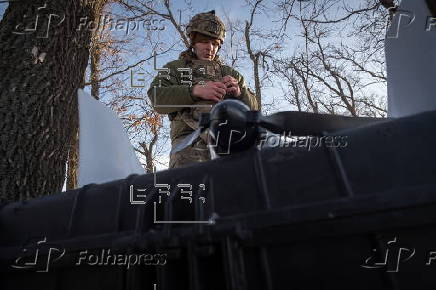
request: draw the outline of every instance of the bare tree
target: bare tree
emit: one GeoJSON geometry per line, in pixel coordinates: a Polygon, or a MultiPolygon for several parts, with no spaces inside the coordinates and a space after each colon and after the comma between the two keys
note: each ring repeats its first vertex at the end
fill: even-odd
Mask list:
{"type": "MultiPolygon", "coordinates": [[[[128,56],[136,55],[143,47],[143,43],[137,44],[133,41],[134,37],[127,38],[127,34],[119,36],[112,32],[113,22],[93,30],[93,40],[91,48],[91,63],[89,71],[89,80],[84,84],[91,87],[92,95],[114,109],[122,120],[137,153],[144,158],[140,158],[148,172],[152,171],[161,152],[160,143],[165,144],[165,138],[161,138],[163,142],[158,142],[160,134],[164,131],[161,116],[156,116],[148,100],[140,89],[135,89],[131,87],[133,71],[140,69],[142,65],[147,63],[153,59],[153,53],[148,53],[146,57],[126,66],[126,62],[131,61],[123,58],[121,52],[128,56]]],[[[134,21],[156,15],[155,11],[138,9],[138,2],[133,6],[120,1],[114,1],[115,3],[105,11],[104,18],[126,21],[134,21]],[[111,12],[117,10],[117,15],[111,12]],[[142,11],[132,15],[132,11],[137,12],[142,11]],[[114,9],[118,3],[118,9],[114,9]]],[[[160,40],[149,32],[145,37],[148,42],[149,51],[156,51],[162,46],[160,40]]],[[[173,45],[156,54],[159,56],[172,50],[173,45]]],[[[165,3],[164,7],[172,14],[169,3],[165,3]]],[[[140,8],[144,8],[141,4],[149,5],[149,1],[140,4],[140,8]]],[[[149,74],[149,80],[153,75],[149,74]]]]}
{"type": "Polygon", "coordinates": [[[260,109],[262,106],[262,97],[260,80],[259,75],[259,66],[260,58],[262,55],[261,51],[257,51],[255,52],[252,48],[251,33],[252,25],[253,27],[254,16],[259,5],[261,4],[262,0],[257,0],[252,6],[250,16],[250,21],[246,20],[245,25],[245,32],[244,32],[247,51],[253,64],[253,73],[255,85],[255,92],[258,104],[260,109]]]}
{"type": "Polygon", "coordinates": [[[299,25],[301,33],[300,38],[303,45],[296,48],[293,57],[286,56],[282,57],[275,56],[274,63],[274,74],[289,81],[288,90],[284,89],[284,94],[290,102],[298,108],[315,112],[323,111],[329,113],[349,114],[353,116],[363,115],[376,116],[384,116],[386,112],[384,99],[367,88],[373,86],[386,87],[386,80],[384,64],[383,37],[389,12],[385,10],[379,1],[368,0],[360,6],[350,8],[345,2],[341,4],[337,2],[328,0],[321,0],[306,3],[291,1],[283,1],[280,6],[284,9],[282,17],[282,28],[284,32],[289,22],[299,25]],[[332,20],[329,17],[331,9],[344,12],[332,20]],[[299,99],[298,105],[295,96],[299,99]]]}
{"type": "Polygon", "coordinates": [[[246,1],[250,7],[250,13],[249,20],[245,21],[244,35],[247,53],[251,61],[252,61],[253,77],[255,85],[255,94],[260,108],[262,108],[262,91],[263,81],[268,77],[260,77],[260,69],[268,72],[268,59],[271,59],[274,54],[281,50],[282,35],[276,35],[273,30],[271,31],[262,31],[258,29],[254,29],[255,15],[268,10],[268,8],[263,5],[264,0],[258,0],[254,1],[246,1]],[[254,48],[254,38],[257,38],[258,48],[254,48]]]}
{"type": "Polygon", "coordinates": [[[177,12],[171,6],[171,0],[163,0],[163,6],[151,1],[139,0],[132,1],[126,0],[119,0],[120,4],[127,10],[134,14],[134,18],[146,16],[156,16],[169,21],[175,29],[179,35],[180,39],[186,47],[190,47],[190,42],[185,32],[183,24],[181,22],[181,18],[177,19],[177,12]]]}
{"type": "Polygon", "coordinates": [[[229,12],[224,8],[223,9],[224,13],[223,18],[226,28],[226,35],[227,41],[223,45],[220,51],[220,55],[224,55],[223,60],[230,60],[229,65],[235,69],[239,66],[241,61],[245,58],[243,50],[243,46],[245,46],[245,38],[240,32],[244,30],[242,21],[239,19],[233,19],[229,16],[229,12]]]}

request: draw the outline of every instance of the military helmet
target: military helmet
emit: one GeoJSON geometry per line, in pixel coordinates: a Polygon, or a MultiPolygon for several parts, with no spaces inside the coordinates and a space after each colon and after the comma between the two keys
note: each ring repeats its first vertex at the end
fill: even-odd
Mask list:
{"type": "Polygon", "coordinates": [[[215,15],[215,10],[213,10],[204,13],[200,13],[192,17],[192,18],[187,26],[186,31],[189,36],[193,32],[197,32],[211,37],[220,39],[223,43],[225,36],[225,26],[223,22],[215,15]]]}

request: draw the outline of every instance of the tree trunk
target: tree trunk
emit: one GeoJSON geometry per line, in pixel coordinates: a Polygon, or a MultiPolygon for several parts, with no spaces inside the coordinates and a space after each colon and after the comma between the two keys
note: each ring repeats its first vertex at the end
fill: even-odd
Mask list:
{"type": "Polygon", "coordinates": [[[89,21],[95,21],[96,17],[93,12],[93,1],[77,0],[23,0],[10,3],[0,24],[0,70],[2,74],[0,81],[0,127],[2,133],[0,137],[0,172],[5,175],[0,180],[0,201],[11,201],[28,199],[38,196],[60,192],[64,181],[68,149],[76,132],[74,128],[77,117],[77,90],[83,83],[83,77],[88,61],[91,32],[80,25],[84,17],[89,21]]]}
{"type": "Polygon", "coordinates": [[[251,25],[247,20],[246,22],[244,35],[245,37],[245,44],[246,42],[247,51],[253,63],[253,75],[255,82],[255,91],[257,102],[258,102],[259,110],[261,110],[262,106],[261,87],[259,75],[259,62],[260,52],[254,53],[254,52],[251,47],[251,43],[250,34],[251,25]]]}
{"type": "Polygon", "coordinates": [[[262,100],[261,87],[259,73],[259,55],[256,55],[254,60],[253,61],[253,72],[255,83],[255,88],[256,96],[259,107],[260,109],[262,106],[262,100]]]}
{"type": "MultiPolygon", "coordinates": [[[[100,30],[105,28],[99,25],[98,26],[99,29],[96,29],[92,32],[90,48],[90,72],[91,90],[91,94],[94,98],[98,100],[100,99],[100,94],[99,96],[101,83],[100,76],[100,64],[103,44],[101,43],[102,39],[102,34],[100,30]]],[[[94,13],[96,17],[101,15],[106,2],[106,0],[94,0],[95,4],[93,8],[94,8],[94,13]]]]}
{"type": "Polygon", "coordinates": [[[101,49],[99,44],[99,40],[97,38],[93,38],[93,43],[91,49],[91,78],[90,76],[91,82],[91,94],[94,98],[98,100],[100,99],[99,95],[100,89],[100,67],[101,49]]]}
{"type": "MultiPolygon", "coordinates": [[[[74,119],[73,134],[72,141],[69,147],[67,176],[66,189],[69,190],[77,188],[78,182],[79,149],[79,121],[78,116],[74,119]]],[[[90,52],[91,66],[91,73],[90,77],[91,81],[91,95],[98,100],[99,99],[100,79],[100,57],[101,53],[98,35],[99,35],[99,29],[94,29],[91,34],[90,52]]],[[[92,14],[95,15],[96,25],[100,21],[99,17],[107,0],[94,0],[92,14]]],[[[85,75],[83,75],[83,84],[80,86],[83,87],[85,83],[85,75]]]]}
{"type": "Polygon", "coordinates": [[[74,128],[74,133],[72,137],[72,141],[69,148],[68,153],[68,167],[67,171],[66,190],[71,190],[77,188],[78,182],[78,174],[79,152],[79,130],[78,132],[79,126],[79,119],[75,118],[76,120],[74,128]]]}

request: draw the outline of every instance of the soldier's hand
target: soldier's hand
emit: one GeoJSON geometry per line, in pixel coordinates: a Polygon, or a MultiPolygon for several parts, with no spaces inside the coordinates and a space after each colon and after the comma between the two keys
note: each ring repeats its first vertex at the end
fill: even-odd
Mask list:
{"type": "Polygon", "coordinates": [[[216,102],[217,102],[221,101],[223,97],[226,93],[226,87],[223,83],[219,82],[218,82],[209,81],[204,84],[198,84],[193,87],[192,91],[192,95],[206,100],[212,100],[216,102]]]}
{"type": "Polygon", "coordinates": [[[237,80],[233,77],[228,75],[224,77],[222,81],[225,86],[226,86],[226,93],[235,97],[239,97],[241,95],[241,91],[237,80]]]}

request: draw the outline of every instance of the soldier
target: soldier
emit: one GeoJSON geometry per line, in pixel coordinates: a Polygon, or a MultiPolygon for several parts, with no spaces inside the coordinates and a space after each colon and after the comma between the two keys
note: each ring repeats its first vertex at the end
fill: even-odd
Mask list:
{"type": "MultiPolygon", "coordinates": [[[[179,55],[179,59],[166,64],[153,81],[147,93],[156,111],[161,114],[168,114],[170,122],[171,138],[173,148],[188,135],[198,128],[198,121],[201,112],[208,112],[215,103],[227,98],[238,98],[253,110],[258,110],[258,105],[254,94],[249,91],[241,74],[230,67],[222,64],[217,54],[224,40],[225,34],[225,27],[222,21],[215,15],[215,10],[195,15],[187,26],[187,34],[190,39],[190,47],[179,55]]],[[[207,137],[203,134],[193,145],[171,155],[169,164],[170,168],[180,167],[192,163],[210,160],[210,154],[207,145],[207,137]]]]}

